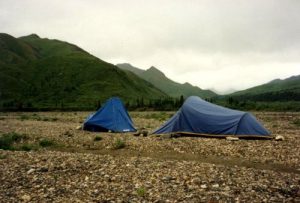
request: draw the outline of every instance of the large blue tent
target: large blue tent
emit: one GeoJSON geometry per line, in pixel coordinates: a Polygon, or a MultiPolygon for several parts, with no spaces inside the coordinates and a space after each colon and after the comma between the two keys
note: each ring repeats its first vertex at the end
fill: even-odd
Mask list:
{"type": "Polygon", "coordinates": [[[271,135],[256,119],[252,114],[245,112],[230,109],[213,104],[201,99],[201,98],[195,96],[191,96],[186,100],[182,106],[175,115],[168,120],[168,121],[155,131],[154,130],[153,134],[180,133],[194,134],[215,135],[233,135],[242,137],[245,136],[254,136],[267,137],[271,135]]]}
{"type": "Polygon", "coordinates": [[[136,130],[131,119],[122,102],[119,98],[115,97],[113,97],[108,100],[96,113],[92,114],[88,117],[84,123],[83,129],[85,130],[97,132],[103,132],[107,131],[118,132],[132,132],[136,131],[136,130]]]}

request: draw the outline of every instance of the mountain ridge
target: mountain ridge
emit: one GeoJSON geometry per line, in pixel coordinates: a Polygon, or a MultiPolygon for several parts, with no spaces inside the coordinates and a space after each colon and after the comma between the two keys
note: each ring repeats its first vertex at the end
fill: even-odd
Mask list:
{"type": "Polygon", "coordinates": [[[151,99],[167,97],[165,93],[153,86],[153,85],[130,72],[121,70],[117,67],[94,56],[77,46],[67,42],[45,38],[41,38],[37,35],[33,34],[26,36],[16,38],[7,34],[0,34],[0,54],[2,53],[0,60],[0,99],[1,97],[0,107],[47,107],[51,108],[73,106],[94,106],[95,104],[105,100],[112,96],[116,96],[120,97],[126,101],[131,101],[141,97],[145,99],[151,99]]]}
{"type": "Polygon", "coordinates": [[[143,70],[135,67],[127,63],[125,64],[127,65],[121,64],[116,64],[119,68],[128,70],[133,72],[142,78],[151,83],[159,89],[160,89],[169,95],[173,97],[179,97],[182,95],[186,98],[193,95],[199,96],[203,98],[210,98],[216,96],[217,94],[212,91],[208,90],[204,90],[196,86],[194,86],[186,82],[187,83],[181,84],[176,82],[170,79],[161,71],[152,65],[148,70],[143,70]]]}
{"type": "Polygon", "coordinates": [[[258,101],[288,101],[293,100],[300,101],[300,75],[295,75],[284,79],[275,79],[268,82],[267,83],[243,90],[235,92],[225,96],[230,97],[236,98],[238,99],[258,101]]]}

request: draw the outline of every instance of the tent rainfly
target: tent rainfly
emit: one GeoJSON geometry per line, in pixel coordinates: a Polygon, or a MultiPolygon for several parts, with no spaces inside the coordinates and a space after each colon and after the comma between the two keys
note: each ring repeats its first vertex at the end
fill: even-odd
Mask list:
{"type": "Polygon", "coordinates": [[[191,96],[186,100],[182,106],[173,117],[172,117],[164,124],[159,128],[152,133],[155,134],[179,133],[186,134],[194,134],[218,136],[224,136],[233,135],[239,137],[264,137],[266,138],[271,137],[269,132],[260,124],[252,114],[223,107],[207,102],[196,96],[191,96]]]}
{"type": "Polygon", "coordinates": [[[116,132],[135,132],[136,130],[132,121],[122,102],[119,98],[115,97],[113,97],[106,101],[106,102],[96,113],[92,114],[88,117],[84,123],[83,128],[85,130],[96,132],[105,132],[109,131],[116,132]]]}

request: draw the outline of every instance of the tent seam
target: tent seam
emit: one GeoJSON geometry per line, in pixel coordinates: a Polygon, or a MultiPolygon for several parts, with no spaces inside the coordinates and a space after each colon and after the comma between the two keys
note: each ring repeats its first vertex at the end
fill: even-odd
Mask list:
{"type": "Polygon", "coordinates": [[[237,135],[237,132],[241,121],[245,116],[246,114],[247,116],[248,112],[245,112],[241,117],[238,122],[237,125],[234,135],[237,135]]]}

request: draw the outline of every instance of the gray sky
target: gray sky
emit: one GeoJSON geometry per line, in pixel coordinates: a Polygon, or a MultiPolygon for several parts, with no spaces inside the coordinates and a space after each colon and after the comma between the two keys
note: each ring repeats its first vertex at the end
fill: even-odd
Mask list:
{"type": "Polygon", "coordinates": [[[78,45],[92,54],[106,61],[114,64],[127,62],[139,68],[146,69],[153,65],[162,71],[170,78],[181,83],[187,82],[205,89],[213,89],[223,93],[233,90],[240,90],[267,82],[276,78],[283,78],[300,74],[300,0],[150,0],[54,0],[49,1],[39,0],[0,0],[0,31],[17,37],[35,33],[42,37],[59,39],[78,45]]]}

